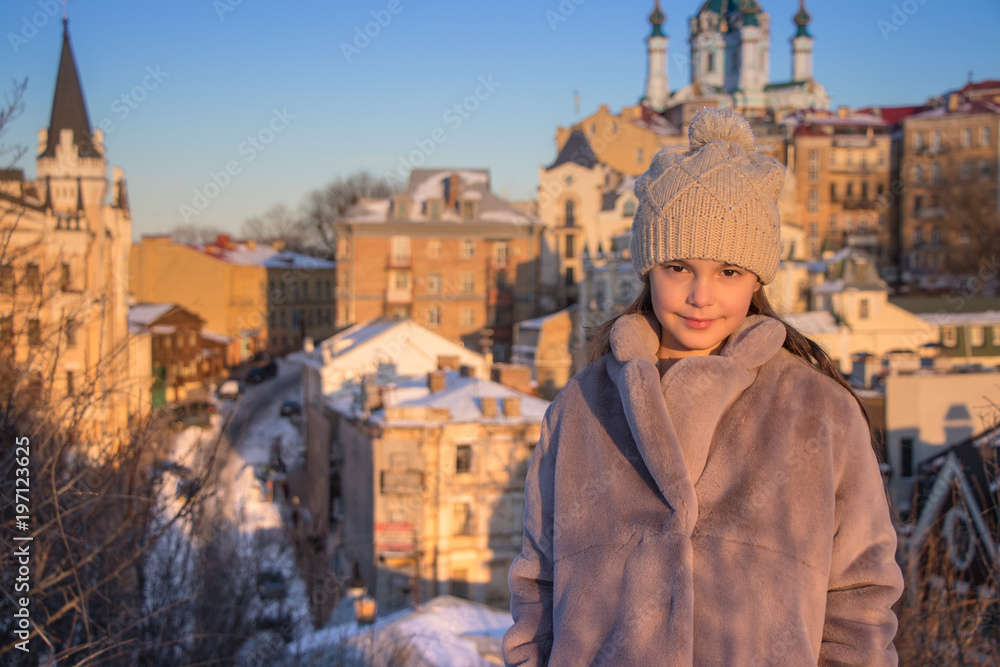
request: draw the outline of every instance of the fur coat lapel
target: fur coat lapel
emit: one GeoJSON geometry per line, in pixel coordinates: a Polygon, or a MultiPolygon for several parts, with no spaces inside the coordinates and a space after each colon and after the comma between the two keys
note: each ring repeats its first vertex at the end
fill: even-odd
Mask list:
{"type": "Polygon", "coordinates": [[[698,518],[698,504],[694,488],[705,466],[714,432],[726,409],[755,381],[757,369],[777,353],[785,338],[785,328],[777,319],[749,315],[733,333],[719,355],[688,357],[677,362],[660,378],[656,362],[661,327],[653,316],[636,315],[621,317],[612,329],[608,374],[618,389],[631,433],[642,458],[670,509],[658,530],[644,533],[625,562],[614,628],[595,664],[609,664],[690,666],[693,662],[694,603],[692,547],[691,536],[698,518]],[[635,600],[646,600],[640,609],[634,604],[635,600]]]}
{"type": "Polygon", "coordinates": [[[661,379],[657,367],[656,352],[659,348],[660,326],[653,315],[634,314],[620,318],[613,328],[610,339],[612,354],[607,366],[609,375],[619,391],[632,434],[644,461],[669,506],[685,515],[680,521],[689,536],[697,520],[697,509],[694,490],[706,463],[713,434],[725,411],[754,381],[757,369],[773,357],[785,342],[785,328],[778,320],[760,315],[748,315],[730,337],[719,355],[689,357],[676,362],[661,379]]]}

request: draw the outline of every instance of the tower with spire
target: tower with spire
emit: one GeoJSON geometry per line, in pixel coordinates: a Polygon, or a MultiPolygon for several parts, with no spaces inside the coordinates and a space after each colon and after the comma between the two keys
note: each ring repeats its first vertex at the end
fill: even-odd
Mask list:
{"type": "MultiPolygon", "coordinates": [[[[149,337],[142,342],[130,337],[128,329],[128,266],[132,227],[123,170],[114,167],[110,184],[102,132],[91,125],[65,16],[61,49],[49,125],[39,131],[35,180],[26,181],[21,170],[0,170],[0,224],[9,224],[17,231],[9,238],[16,251],[8,254],[2,269],[17,281],[30,274],[42,284],[26,297],[18,289],[6,298],[0,295],[0,318],[16,331],[33,330],[48,343],[16,352],[18,358],[29,358],[34,368],[44,368],[54,407],[86,386],[95,401],[88,405],[77,432],[84,441],[115,442],[128,426],[129,417],[149,413],[149,383],[138,374],[152,372],[135,359],[149,354],[149,337]]],[[[15,345],[33,345],[22,336],[15,345]]]]}
{"type": "Polygon", "coordinates": [[[667,107],[670,94],[666,57],[669,39],[663,32],[662,27],[666,20],[666,16],[660,7],[659,0],[656,0],[655,7],[649,18],[652,28],[652,32],[646,41],[648,49],[648,73],[644,99],[650,107],[660,112],[664,111],[667,107]]]}
{"type": "Polygon", "coordinates": [[[813,39],[807,30],[811,18],[805,7],[805,0],[800,0],[799,10],[793,20],[797,28],[795,36],[791,39],[792,49],[792,81],[811,81],[813,77],[812,53],[813,49],[813,39]]]}

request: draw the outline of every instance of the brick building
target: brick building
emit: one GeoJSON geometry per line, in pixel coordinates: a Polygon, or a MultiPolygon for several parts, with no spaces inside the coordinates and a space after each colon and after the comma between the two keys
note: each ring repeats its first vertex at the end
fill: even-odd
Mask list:
{"type": "Polygon", "coordinates": [[[520,212],[491,191],[487,170],[413,170],[407,189],[389,199],[363,200],[333,225],[337,233],[337,327],[382,316],[409,318],[451,340],[478,351],[491,353],[498,362],[509,358],[514,322],[538,315],[543,225],[538,219],[520,212]]]}

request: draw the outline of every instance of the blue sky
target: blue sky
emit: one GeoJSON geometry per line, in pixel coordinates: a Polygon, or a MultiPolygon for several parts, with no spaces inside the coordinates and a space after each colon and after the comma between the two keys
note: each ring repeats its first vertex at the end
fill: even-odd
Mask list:
{"type": "MultiPolygon", "coordinates": [[[[110,162],[127,170],[136,235],[166,231],[184,221],[183,204],[198,212],[188,220],[237,232],[245,219],[281,202],[296,208],[307,192],[360,169],[387,174],[422,144],[429,155],[421,167],[489,167],[494,191],[518,199],[535,196],[539,167],[555,158],[554,131],[608,103],[614,111],[637,101],[644,89],[651,0],[507,0],[503,2],[406,0],[323,1],[319,0],[70,0],[70,31],[92,124],[114,126],[106,138],[110,162]],[[228,165],[235,166],[225,188],[210,188],[202,211],[195,208],[195,190],[202,192],[228,165]],[[378,16],[384,23],[367,43],[354,37],[378,16]],[[574,112],[573,90],[579,91],[581,113],[574,112]]],[[[825,1],[807,2],[815,44],[814,73],[837,105],[905,105],[962,85],[972,69],[975,79],[1000,78],[1000,50],[996,46],[1000,6],[995,0],[825,1]]],[[[53,0],[4,0],[0,7],[3,82],[29,77],[25,112],[0,142],[29,146],[29,155],[16,165],[33,176],[37,131],[48,124],[61,41],[61,4],[53,0]]],[[[771,80],[790,79],[789,44],[799,0],[759,0],[771,17],[771,80]]],[[[671,53],[687,54],[688,22],[700,1],[663,2],[671,53]]],[[[668,59],[671,89],[688,84],[689,72],[682,58],[668,59]]]]}

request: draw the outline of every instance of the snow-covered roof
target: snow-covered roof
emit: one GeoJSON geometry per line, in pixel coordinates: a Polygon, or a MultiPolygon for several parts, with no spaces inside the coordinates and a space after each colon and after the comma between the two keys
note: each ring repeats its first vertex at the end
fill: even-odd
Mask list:
{"type": "Polygon", "coordinates": [[[929,324],[937,326],[993,326],[1000,325],[1000,311],[991,311],[975,313],[955,312],[947,313],[943,312],[920,314],[917,316],[929,324]]]}
{"type": "Polygon", "coordinates": [[[270,269],[298,269],[309,270],[332,269],[336,269],[336,262],[325,260],[289,251],[284,251],[273,255],[263,262],[264,267],[270,269]]]}
{"type": "MultiPolygon", "coordinates": [[[[490,191],[489,172],[484,169],[415,169],[411,171],[409,183],[405,194],[411,201],[404,221],[408,223],[445,222],[473,225],[477,223],[498,223],[523,226],[541,223],[538,219],[520,212],[506,201],[490,191]],[[477,210],[475,219],[465,219],[461,211],[446,205],[439,208],[437,218],[432,218],[429,211],[423,210],[423,205],[429,200],[446,201],[445,188],[450,188],[452,176],[457,177],[458,193],[449,193],[455,201],[477,201],[477,210]]],[[[381,199],[362,199],[346,213],[344,220],[350,224],[379,224],[402,221],[392,218],[391,198],[381,199]]]]}
{"type": "Polygon", "coordinates": [[[247,243],[237,243],[234,248],[228,248],[207,244],[203,246],[191,246],[191,247],[212,257],[231,264],[253,266],[261,266],[280,251],[271,246],[264,244],[256,244],[252,249],[247,243]]]}
{"type": "Polygon", "coordinates": [[[838,327],[831,313],[827,311],[807,311],[809,312],[782,315],[781,319],[805,335],[814,334],[833,334],[838,332],[838,327]]]}
{"type": "Polygon", "coordinates": [[[232,337],[209,329],[204,328],[200,330],[200,335],[203,339],[221,344],[228,344],[232,341],[232,337]]]}
{"type": "Polygon", "coordinates": [[[380,317],[366,322],[357,324],[323,341],[316,349],[313,354],[321,354],[323,348],[329,350],[332,355],[343,355],[357,348],[394,328],[402,326],[404,321],[388,317],[380,317]]]}
{"type": "Polygon", "coordinates": [[[565,309],[551,314],[519,322],[517,325],[520,329],[539,329],[546,323],[558,317],[563,316],[568,309],[565,309]]]}
{"type": "Polygon", "coordinates": [[[172,303],[144,303],[130,306],[127,318],[129,323],[143,326],[147,326],[167,313],[176,306],[172,303]]]}
{"type": "MultiPolygon", "coordinates": [[[[481,378],[461,376],[458,372],[447,371],[444,389],[432,393],[428,387],[426,377],[409,378],[397,382],[384,393],[385,406],[389,408],[447,408],[450,413],[449,422],[469,422],[485,420],[509,422],[514,421],[540,422],[549,406],[549,401],[528,395],[496,382],[481,378]],[[520,417],[505,417],[502,405],[498,402],[498,414],[494,417],[484,417],[481,402],[483,397],[501,399],[520,398],[520,417]]],[[[371,413],[372,421],[392,424],[430,421],[419,419],[388,419],[385,408],[371,413]]]]}
{"type": "Polygon", "coordinates": [[[967,99],[962,101],[953,109],[949,109],[947,105],[938,106],[931,109],[913,114],[904,119],[904,123],[911,120],[919,120],[943,117],[947,115],[997,114],[1000,114],[1000,105],[986,100],[967,99]]]}

